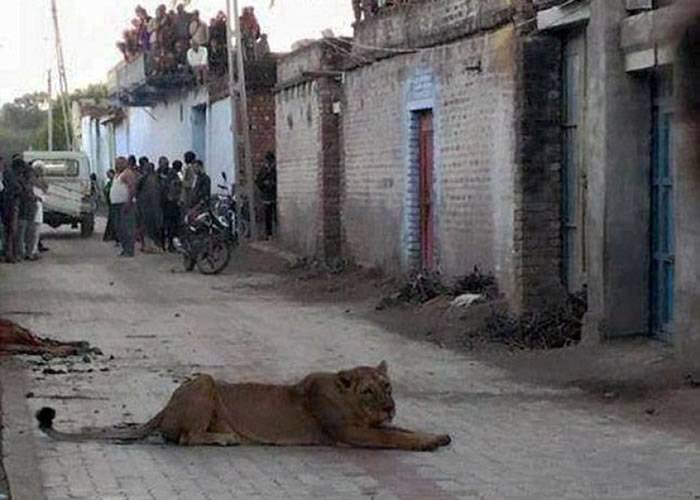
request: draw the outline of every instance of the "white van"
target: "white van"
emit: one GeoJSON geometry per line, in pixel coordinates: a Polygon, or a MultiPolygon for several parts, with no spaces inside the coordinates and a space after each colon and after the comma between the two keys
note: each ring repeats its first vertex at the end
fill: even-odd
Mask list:
{"type": "Polygon", "coordinates": [[[79,152],[55,151],[30,151],[23,154],[23,159],[28,163],[40,160],[45,164],[45,176],[50,188],[44,199],[44,222],[53,228],[69,224],[75,229],[79,226],[83,237],[89,237],[94,233],[95,211],[95,200],[91,193],[90,164],[86,154],[79,152]]]}

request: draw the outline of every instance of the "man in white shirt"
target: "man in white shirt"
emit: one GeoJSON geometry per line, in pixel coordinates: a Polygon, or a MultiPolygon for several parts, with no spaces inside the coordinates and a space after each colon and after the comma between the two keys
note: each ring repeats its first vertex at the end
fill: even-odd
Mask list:
{"type": "Polygon", "coordinates": [[[205,84],[206,82],[208,70],[208,52],[207,48],[199,45],[196,41],[192,40],[191,43],[191,47],[187,53],[187,60],[189,65],[192,69],[198,84],[205,84]]]}

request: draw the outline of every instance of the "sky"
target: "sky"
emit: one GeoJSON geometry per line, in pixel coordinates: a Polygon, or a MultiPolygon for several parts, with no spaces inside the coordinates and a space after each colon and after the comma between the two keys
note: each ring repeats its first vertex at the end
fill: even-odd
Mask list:
{"type": "MultiPolygon", "coordinates": [[[[73,90],[104,81],[108,70],[119,62],[120,56],[115,44],[134,16],[134,7],[140,2],[151,14],[159,3],[170,6],[174,0],[57,0],[69,90],[73,90]]],[[[26,93],[46,90],[48,69],[57,67],[49,0],[1,0],[3,5],[3,27],[0,31],[0,103],[7,102],[26,93]]],[[[239,0],[240,6],[253,6],[264,32],[268,33],[271,47],[275,51],[288,51],[292,43],[302,38],[319,38],[322,30],[330,28],[338,35],[351,34],[352,11],[351,0],[275,0],[275,6],[270,10],[270,0],[239,0]]],[[[207,21],[220,10],[225,10],[226,0],[191,0],[190,9],[198,9],[207,21]]]]}

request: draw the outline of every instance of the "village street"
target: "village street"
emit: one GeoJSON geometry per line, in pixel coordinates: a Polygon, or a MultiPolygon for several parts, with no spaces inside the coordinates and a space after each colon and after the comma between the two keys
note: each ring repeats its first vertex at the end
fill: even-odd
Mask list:
{"type": "Polygon", "coordinates": [[[51,367],[68,374],[44,375],[45,365],[31,365],[27,359],[4,360],[0,363],[4,418],[4,458],[14,500],[135,499],[421,499],[478,498],[493,499],[692,499],[700,497],[700,448],[697,443],[674,434],[635,425],[601,411],[584,410],[568,403],[576,389],[562,390],[516,383],[504,372],[448,350],[389,333],[371,323],[348,315],[344,304],[308,304],[275,292],[276,275],[239,269],[215,278],[182,273],[179,258],[140,255],[134,260],[117,259],[115,248],[96,239],[83,240],[67,232],[46,239],[52,250],[39,264],[1,267],[0,311],[41,335],[63,340],[87,339],[105,352],[88,364],[77,358],[72,367],[53,361],[51,367]],[[228,380],[294,381],[311,370],[334,370],[360,364],[374,364],[387,359],[398,402],[398,425],[450,433],[454,444],[435,453],[415,453],[314,448],[183,448],[153,444],[127,446],[54,442],[39,432],[31,415],[43,405],[57,408],[57,427],[63,429],[147,420],[163,406],[177,382],[194,373],[206,372],[228,380]]]}

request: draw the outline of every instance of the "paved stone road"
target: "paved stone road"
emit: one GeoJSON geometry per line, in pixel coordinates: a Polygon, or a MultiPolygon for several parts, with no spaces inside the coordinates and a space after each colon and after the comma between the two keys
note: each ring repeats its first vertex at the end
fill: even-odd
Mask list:
{"type": "Polygon", "coordinates": [[[172,257],[140,256],[134,260],[118,260],[108,244],[65,236],[50,241],[53,252],[38,265],[3,266],[0,271],[0,312],[40,312],[45,314],[13,316],[40,334],[63,339],[88,339],[116,359],[75,364],[74,369],[93,372],[45,376],[16,361],[1,364],[8,420],[5,435],[8,471],[15,499],[184,499],[424,499],[692,499],[700,496],[700,449],[695,442],[571,405],[572,393],[513,382],[504,373],[457,354],[396,336],[347,314],[343,305],[301,305],[254,286],[275,281],[274,275],[242,273],[212,278],[170,271],[180,263],[172,257]],[[153,444],[125,446],[52,442],[36,430],[27,413],[49,403],[58,409],[57,427],[67,428],[146,420],[161,408],[179,380],[195,372],[208,372],[220,378],[292,381],[311,370],[330,369],[377,362],[387,358],[394,378],[399,425],[450,432],[455,444],[433,454],[353,450],[282,448],[182,448],[153,444]],[[24,391],[33,391],[36,397],[24,400],[24,391]]]}

